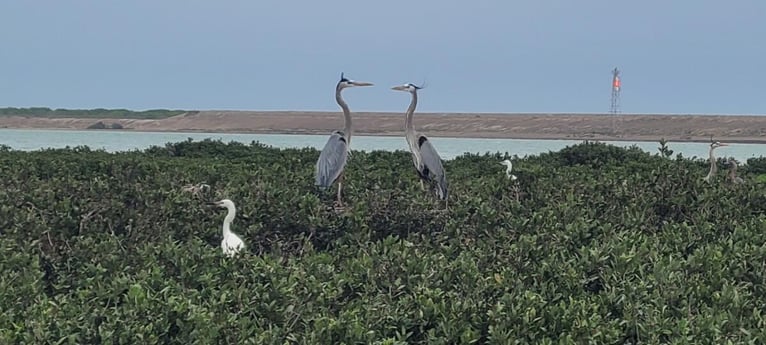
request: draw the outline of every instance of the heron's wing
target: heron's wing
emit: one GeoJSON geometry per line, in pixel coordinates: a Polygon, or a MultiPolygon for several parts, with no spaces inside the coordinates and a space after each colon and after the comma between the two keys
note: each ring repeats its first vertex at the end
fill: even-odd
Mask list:
{"type": "Polygon", "coordinates": [[[428,170],[423,172],[429,179],[436,182],[439,190],[439,197],[446,200],[447,194],[447,188],[446,173],[439,155],[431,143],[426,136],[422,135],[418,138],[418,142],[420,150],[421,160],[424,166],[428,170]]]}
{"type": "Polygon", "coordinates": [[[322,188],[327,188],[340,176],[346,164],[348,156],[347,143],[344,133],[340,131],[336,131],[331,134],[329,139],[321,152],[318,160],[316,164],[316,179],[315,184],[322,188]]]}

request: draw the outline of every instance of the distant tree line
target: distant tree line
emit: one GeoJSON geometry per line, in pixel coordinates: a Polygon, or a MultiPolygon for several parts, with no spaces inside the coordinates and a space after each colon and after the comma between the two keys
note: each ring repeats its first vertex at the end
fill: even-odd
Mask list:
{"type": "Polygon", "coordinates": [[[15,108],[11,106],[4,108],[0,108],[0,116],[23,116],[53,118],[105,118],[154,119],[165,118],[185,113],[184,110],[154,109],[142,111],[135,111],[124,109],[106,109],[102,108],[92,109],[53,109],[45,107],[15,108]]]}

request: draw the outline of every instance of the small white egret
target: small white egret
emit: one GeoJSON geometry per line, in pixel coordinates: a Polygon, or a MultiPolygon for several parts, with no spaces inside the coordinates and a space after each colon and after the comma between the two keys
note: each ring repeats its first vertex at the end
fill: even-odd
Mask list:
{"type": "Polygon", "coordinates": [[[227,214],[223,222],[223,238],[221,242],[221,247],[225,255],[232,257],[236,255],[239,251],[245,247],[245,245],[241,238],[239,237],[231,231],[230,226],[235,217],[236,211],[235,203],[228,199],[224,199],[219,201],[208,204],[211,205],[228,209],[227,214]]]}
{"type": "Polygon", "coordinates": [[[506,176],[512,180],[516,180],[518,178],[510,172],[512,172],[512,162],[508,159],[503,160],[505,161],[500,162],[501,165],[505,165],[506,167],[506,176]]]}

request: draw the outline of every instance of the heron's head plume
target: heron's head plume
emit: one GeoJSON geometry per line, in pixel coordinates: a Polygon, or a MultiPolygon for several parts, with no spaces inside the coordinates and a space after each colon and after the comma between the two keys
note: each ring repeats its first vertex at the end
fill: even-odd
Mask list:
{"type": "Polygon", "coordinates": [[[345,77],[343,71],[341,74],[341,78],[337,85],[337,89],[342,89],[350,87],[361,86],[373,86],[374,84],[369,82],[357,81],[349,79],[345,77]]]}
{"type": "Polygon", "coordinates": [[[390,89],[397,91],[401,91],[413,93],[417,91],[418,90],[423,88],[422,86],[418,86],[414,84],[410,83],[406,83],[406,84],[394,86],[390,89]]]}

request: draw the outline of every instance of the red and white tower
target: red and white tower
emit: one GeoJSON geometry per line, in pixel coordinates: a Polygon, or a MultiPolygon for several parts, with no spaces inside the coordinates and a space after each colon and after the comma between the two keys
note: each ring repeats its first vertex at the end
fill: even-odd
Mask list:
{"type": "Polygon", "coordinates": [[[621,87],[620,71],[615,67],[612,72],[611,97],[611,101],[610,112],[612,119],[612,133],[617,136],[617,129],[618,125],[617,122],[619,115],[620,111],[619,107],[621,87]]]}
{"type": "Polygon", "coordinates": [[[613,77],[612,79],[612,83],[611,102],[610,113],[615,115],[619,113],[619,107],[621,84],[620,76],[620,72],[616,67],[612,72],[613,77]]]}

